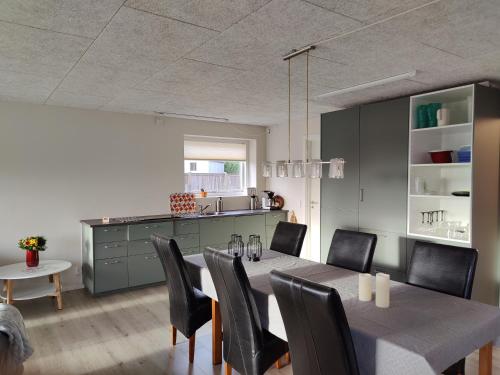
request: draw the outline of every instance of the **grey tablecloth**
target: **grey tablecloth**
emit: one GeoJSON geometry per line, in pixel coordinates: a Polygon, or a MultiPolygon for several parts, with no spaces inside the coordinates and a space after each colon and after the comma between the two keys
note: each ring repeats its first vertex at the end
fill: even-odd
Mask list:
{"type": "MultiPolygon", "coordinates": [[[[391,306],[387,309],[377,308],[374,302],[360,302],[357,297],[358,274],[352,271],[285,255],[266,249],[263,259],[258,263],[244,262],[260,313],[263,327],[279,337],[286,340],[286,334],[278,306],[269,282],[269,272],[273,269],[278,269],[337,289],[342,298],[351,330],[361,373],[365,375],[416,375],[440,373],[452,364],[500,336],[500,309],[495,307],[446,295],[396,282],[391,282],[391,306]]],[[[194,255],[185,258],[195,286],[213,299],[217,299],[216,291],[202,255],[194,255]]]]}

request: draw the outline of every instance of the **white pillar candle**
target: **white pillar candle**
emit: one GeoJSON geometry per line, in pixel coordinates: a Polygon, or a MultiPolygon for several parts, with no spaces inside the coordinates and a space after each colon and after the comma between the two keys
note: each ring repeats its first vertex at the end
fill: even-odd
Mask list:
{"type": "Polygon", "coordinates": [[[110,218],[108,217],[103,217],[102,219],[102,223],[107,224],[111,223],[110,222],[110,218]]]}
{"type": "Polygon", "coordinates": [[[376,273],[376,306],[382,308],[388,308],[390,304],[390,275],[383,273],[376,273]]]}
{"type": "Polygon", "coordinates": [[[360,273],[359,276],[358,292],[360,301],[371,301],[372,297],[372,275],[368,273],[360,273]]]}

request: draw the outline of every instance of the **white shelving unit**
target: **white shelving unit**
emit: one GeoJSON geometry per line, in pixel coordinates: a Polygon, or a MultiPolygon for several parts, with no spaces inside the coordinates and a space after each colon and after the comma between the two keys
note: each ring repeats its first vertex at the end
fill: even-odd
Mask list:
{"type": "Polygon", "coordinates": [[[464,146],[473,146],[474,112],[473,106],[474,100],[474,84],[460,87],[424,94],[411,97],[410,104],[408,196],[407,236],[414,238],[440,240],[464,246],[471,245],[472,207],[472,163],[458,163],[454,152],[453,163],[436,164],[432,162],[429,151],[436,150],[457,150],[464,146]],[[443,108],[450,109],[450,124],[445,126],[422,128],[417,128],[417,106],[431,103],[441,103],[443,108]],[[470,191],[469,197],[451,195],[456,191],[470,191]],[[417,181],[424,182],[425,191],[417,191],[417,181]],[[428,212],[440,212],[432,214],[428,212]]]}

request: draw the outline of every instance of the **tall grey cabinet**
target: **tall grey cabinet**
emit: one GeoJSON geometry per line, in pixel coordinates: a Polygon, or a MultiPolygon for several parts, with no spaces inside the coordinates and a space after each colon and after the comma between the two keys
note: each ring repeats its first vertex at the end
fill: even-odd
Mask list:
{"type": "Polygon", "coordinates": [[[334,157],[343,157],[346,161],[344,180],[321,179],[321,250],[322,260],[326,260],[332,235],[337,228],[356,230],[378,234],[378,243],[373,262],[374,269],[391,273],[395,279],[403,279],[406,271],[406,215],[408,140],[409,98],[402,98],[359,106],[344,110],[323,114],[321,121],[321,156],[324,161],[334,157]]]}

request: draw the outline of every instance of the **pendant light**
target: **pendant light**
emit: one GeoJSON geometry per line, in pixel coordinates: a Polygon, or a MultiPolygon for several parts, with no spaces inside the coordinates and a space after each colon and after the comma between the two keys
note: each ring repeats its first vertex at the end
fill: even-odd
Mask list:
{"type": "Polygon", "coordinates": [[[309,160],[309,51],[315,49],[315,46],[311,45],[298,50],[294,50],[283,58],[288,62],[288,160],[280,160],[273,163],[268,161],[264,162],[262,170],[263,177],[272,177],[272,165],[275,164],[276,168],[276,177],[282,178],[285,177],[301,178],[305,177],[316,178],[321,178],[322,174],[323,164],[329,164],[329,178],[340,179],[344,178],[344,167],[345,161],[341,158],[334,158],[327,162],[317,159],[309,160]],[[295,160],[291,161],[291,59],[304,53],[306,54],[306,147],[305,160],[295,160]]]}

